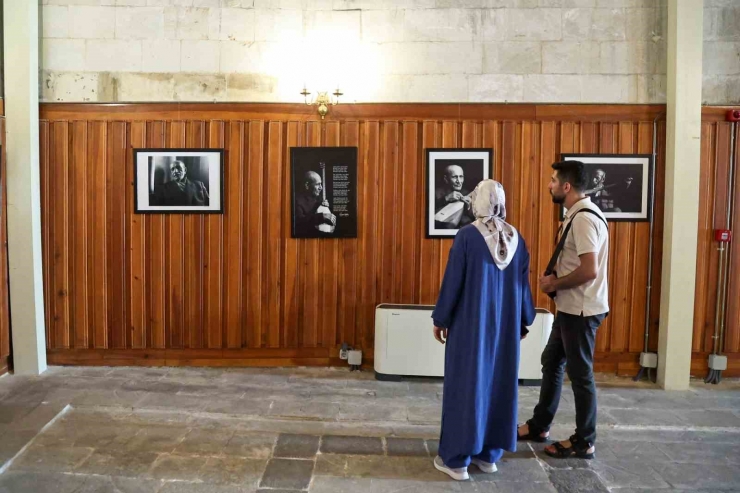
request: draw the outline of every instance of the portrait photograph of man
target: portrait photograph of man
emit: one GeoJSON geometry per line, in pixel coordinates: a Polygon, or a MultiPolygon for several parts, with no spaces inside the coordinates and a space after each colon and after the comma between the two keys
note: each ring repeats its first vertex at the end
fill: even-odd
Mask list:
{"type": "Polygon", "coordinates": [[[178,213],[195,212],[201,213],[210,212],[221,212],[222,168],[222,151],[210,150],[135,150],[136,170],[137,212],[163,213],[168,212],[178,213]]]}
{"type": "Polygon", "coordinates": [[[471,192],[479,182],[492,176],[492,149],[427,149],[427,180],[428,186],[427,237],[439,237],[454,236],[459,229],[475,220],[471,205],[471,192]]]}
{"type": "Polygon", "coordinates": [[[357,214],[356,205],[357,183],[357,147],[333,147],[329,148],[311,147],[295,147],[291,149],[292,227],[292,238],[357,238],[357,214]]]}
{"type": "Polygon", "coordinates": [[[652,199],[650,183],[652,178],[653,168],[652,155],[592,155],[564,154],[563,160],[578,160],[585,163],[589,177],[586,190],[584,192],[600,209],[609,221],[648,221],[650,213],[649,205],[652,199]]]}

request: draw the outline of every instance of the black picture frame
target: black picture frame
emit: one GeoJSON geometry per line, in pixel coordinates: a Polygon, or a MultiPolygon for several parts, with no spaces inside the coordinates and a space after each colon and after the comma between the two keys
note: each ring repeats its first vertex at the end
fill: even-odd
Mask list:
{"type": "MultiPolygon", "coordinates": [[[[589,176],[589,184],[587,190],[587,194],[591,199],[602,211],[609,222],[650,222],[652,218],[654,164],[653,154],[586,154],[564,153],[560,155],[562,161],[576,160],[585,163],[589,176]],[[602,187],[600,191],[588,193],[602,187]],[[599,179],[602,185],[595,185],[599,179]],[[598,171],[602,172],[597,176],[598,171]]],[[[564,217],[565,208],[561,205],[560,210],[561,221],[564,217]]]]}
{"type": "Polygon", "coordinates": [[[358,230],[358,215],[357,202],[358,186],[357,182],[358,168],[358,147],[290,147],[291,217],[291,238],[357,238],[358,230]],[[333,225],[324,215],[324,211],[335,218],[333,225]],[[324,199],[328,205],[328,210],[322,210],[324,199]],[[314,187],[321,180],[320,190],[314,187]]]}
{"type": "MultiPolygon", "coordinates": [[[[472,213],[463,205],[461,210],[457,210],[458,205],[451,206],[456,210],[451,212],[450,203],[442,202],[446,185],[444,174],[449,166],[458,166],[461,170],[464,178],[459,192],[463,195],[470,194],[480,181],[494,178],[494,152],[492,148],[427,148],[425,153],[426,159],[425,165],[426,201],[425,216],[426,238],[447,238],[454,237],[459,229],[466,224],[472,222],[472,213]]],[[[450,188],[450,192],[456,191],[450,188]]]]}
{"type": "Polygon", "coordinates": [[[139,214],[224,214],[224,161],[225,151],[221,148],[135,148],[133,152],[134,182],[134,213],[139,214]],[[170,184],[175,180],[164,180],[164,175],[168,175],[171,171],[165,163],[171,164],[179,160],[184,166],[186,178],[191,182],[185,186],[185,192],[178,192],[170,184]],[[184,204],[184,200],[195,201],[204,200],[208,204],[184,204]]]}

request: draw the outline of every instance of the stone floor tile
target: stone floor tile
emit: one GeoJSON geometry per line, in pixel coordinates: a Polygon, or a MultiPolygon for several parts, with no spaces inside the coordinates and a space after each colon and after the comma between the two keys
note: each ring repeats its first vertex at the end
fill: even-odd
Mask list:
{"type": "Polygon", "coordinates": [[[376,437],[342,436],[333,436],[330,435],[322,437],[321,450],[322,454],[374,455],[383,455],[383,447],[381,439],[376,437]]]}
{"type": "Polygon", "coordinates": [[[463,491],[460,483],[456,483],[448,478],[438,482],[422,482],[410,480],[388,479],[319,477],[314,479],[308,493],[385,493],[392,492],[415,493],[455,493],[463,491]]]}
{"type": "Polygon", "coordinates": [[[316,463],[314,471],[314,476],[322,476],[345,477],[347,473],[347,463],[349,456],[334,454],[319,454],[316,458],[316,463]]]}
{"type": "Polygon", "coordinates": [[[730,410],[719,410],[697,409],[690,410],[682,409],[674,409],[673,412],[681,418],[684,422],[689,423],[695,427],[717,427],[740,428],[740,417],[736,415],[730,410]]]}
{"type": "Polygon", "coordinates": [[[260,484],[260,488],[273,488],[302,490],[308,488],[314,469],[314,462],[310,460],[290,459],[271,459],[268,463],[260,484]]]}
{"type": "Polygon", "coordinates": [[[147,396],[146,392],[136,392],[117,389],[118,390],[102,390],[86,391],[80,395],[71,400],[72,406],[76,408],[85,407],[135,407],[147,396]]]}
{"type": "Polygon", "coordinates": [[[207,457],[191,455],[160,454],[147,475],[156,479],[194,481],[199,479],[199,472],[205,465],[208,460],[207,457]]]}
{"type": "Polygon", "coordinates": [[[84,462],[76,468],[75,473],[84,474],[92,474],[106,476],[135,477],[142,477],[149,471],[158,457],[158,453],[137,451],[133,452],[128,452],[124,450],[112,451],[96,451],[84,462]]]}
{"type": "Polygon", "coordinates": [[[389,437],[386,440],[387,456],[415,456],[428,457],[429,455],[423,439],[412,439],[389,437]]]}
{"type": "Polygon", "coordinates": [[[9,460],[17,456],[20,451],[32,440],[33,440],[37,432],[31,431],[26,431],[22,432],[14,432],[6,433],[4,436],[0,437],[0,467],[9,460]]]}
{"type": "Polygon", "coordinates": [[[518,482],[498,481],[494,483],[474,483],[475,487],[472,491],[476,493],[486,493],[490,492],[501,493],[561,493],[550,482],[542,482],[526,483],[518,482]],[[488,490],[483,487],[487,484],[494,485],[494,489],[488,490]]]}
{"type": "MultiPolygon", "coordinates": [[[[403,460],[408,458],[404,458],[381,456],[374,456],[370,455],[358,456],[347,456],[346,477],[359,477],[383,479],[415,479],[408,470],[406,465],[403,460]]],[[[431,466],[431,459],[425,458],[424,460],[429,461],[431,466]]],[[[441,474],[433,468],[434,473],[441,474]]]]}
{"type": "Polygon", "coordinates": [[[190,430],[183,426],[168,426],[164,427],[150,426],[145,426],[141,430],[125,444],[126,449],[130,451],[138,451],[168,453],[173,451],[183,440],[190,430]]]}
{"type": "Polygon", "coordinates": [[[157,393],[175,395],[182,387],[182,385],[178,383],[168,382],[163,382],[148,380],[133,379],[121,385],[120,390],[129,391],[141,391],[149,393],[157,393]]]}
{"type": "Polygon", "coordinates": [[[183,440],[179,442],[174,449],[174,453],[179,454],[214,455],[221,454],[235,433],[233,429],[199,429],[195,428],[190,430],[183,440]]]}
{"type": "Polygon", "coordinates": [[[675,488],[691,490],[692,489],[722,490],[735,488],[735,492],[739,483],[740,473],[736,467],[723,465],[685,464],[668,463],[661,466],[661,469],[657,471],[664,480],[669,483],[675,488]]]}
{"type": "Polygon", "coordinates": [[[280,434],[274,451],[273,456],[277,458],[314,458],[318,452],[320,437],[318,436],[294,434],[280,434]]]}
{"type": "Polygon", "coordinates": [[[267,462],[266,460],[249,459],[238,457],[210,457],[199,472],[199,479],[206,483],[229,484],[237,484],[245,486],[257,486],[262,475],[265,470],[267,462]]]}
{"type": "Polygon", "coordinates": [[[592,468],[606,486],[610,488],[652,488],[657,489],[671,486],[663,480],[658,472],[663,466],[663,464],[645,459],[641,460],[621,460],[611,461],[597,460],[593,461],[592,468]]]}
{"type": "Polygon", "coordinates": [[[414,423],[441,423],[441,401],[439,405],[426,405],[422,406],[418,405],[409,405],[407,412],[408,414],[408,421],[414,423]]]}
{"type": "Polygon", "coordinates": [[[18,470],[46,472],[71,472],[79,465],[88,459],[93,453],[95,449],[84,447],[52,447],[36,446],[32,445],[19,457],[12,463],[11,470],[18,470]]]}
{"type": "Polygon", "coordinates": [[[0,493],[32,493],[73,493],[78,491],[85,482],[85,477],[58,473],[34,472],[24,472],[8,471],[0,476],[0,493]]]}
{"type": "Polygon", "coordinates": [[[548,481],[548,475],[541,464],[535,459],[507,459],[505,458],[497,463],[498,471],[496,474],[487,474],[477,471],[477,468],[471,468],[469,471],[474,480],[484,482],[500,481],[523,482],[544,482],[548,481]]]}
{"type": "Polygon", "coordinates": [[[0,424],[9,424],[14,422],[18,422],[32,411],[38,405],[29,405],[7,404],[0,403],[0,424]]]}
{"type": "Polygon", "coordinates": [[[609,491],[602,483],[599,478],[593,471],[581,469],[566,470],[560,469],[555,469],[550,471],[549,477],[552,484],[559,493],[609,493],[609,491]]]}
{"type": "Polygon", "coordinates": [[[353,404],[342,403],[340,406],[338,419],[344,421],[407,421],[407,410],[405,406],[390,406],[374,404],[353,404]]]}
{"type": "Polygon", "coordinates": [[[231,438],[223,450],[224,455],[258,459],[266,459],[270,457],[278,437],[278,433],[258,432],[251,432],[237,431],[231,438]]]}
{"type": "Polygon", "coordinates": [[[304,401],[274,401],[272,407],[268,410],[268,415],[279,417],[308,418],[330,420],[336,419],[339,413],[339,404],[335,403],[304,401]]]}
{"type": "Polygon", "coordinates": [[[599,421],[602,418],[601,414],[608,414],[618,423],[624,425],[663,426],[684,426],[688,423],[677,415],[668,409],[664,409],[659,412],[646,409],[641,408],[637,409],[610,409],[607,411],[600,412],[599,421]]]}
{"type": "Polygon", "coordinates": [[[255,493],[256,489],[248,486],[234,485],[225,485],[208,483],[190,482],[166,482],[162,488],[156,493],[255,493]]]}
{"type": "Polygon", "coordinates": [[[271,401],[268,399],[260,399],[231,398],[229,399],[220,399],[207,402],[203,410],[210,413],[216,413],[232,415],[252,415],[256,416],[265,415],[270,409],[271,401]]]}
{"type": "Polygon", "coordinates": [[[181,411],[183,410],[192,411],[198,411],[203,410],[209,401],[197,396],[181,395],[173,395],[169,393],[158,393],[150,392],[134,407],[145,409],[169,409],[181,411]]]}
{"type": "Polygon", "coordinates": [[[80,489],[75,491],[75,493],[157,493],[163,485],[162,481],[142,478],[132,478],[105,476],[80,476],[86,478],[84,483],[80,489]]]}
{"type": "Polygon", "coordinates": [[[438,456],[439,444],[439,440],[433,439],[435,440],[426,440],[426,446],[430,456],[434,458],[437,454],[438,456]]]}
{"type": "Polygon", "coordinates": [[[738,445],[719,443],[720,444],[698,443],[680,443],[656,444],[656,446],[671,462],[680,463],[713,464],[731,464],[740,465],[740,437],[738,437],[738,445]]]}

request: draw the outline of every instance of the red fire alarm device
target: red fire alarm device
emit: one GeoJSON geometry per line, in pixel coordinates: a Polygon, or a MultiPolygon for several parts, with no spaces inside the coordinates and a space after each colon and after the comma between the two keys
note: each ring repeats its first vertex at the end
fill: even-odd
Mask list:
{"type": "Polygon", "coordinates": [[[716,229],[718,230],[715,230],[715,241],[722,243],[729,243],[731,240],[732,236],[732,232],[729,230],[716,229]]]}
{"type": "Polygon", "coordinates": [[[740,110],[736,109],[732,110],[728,110],[726,114],[726,120],[731,122],[735,122],[740,121],[740,110]]]}

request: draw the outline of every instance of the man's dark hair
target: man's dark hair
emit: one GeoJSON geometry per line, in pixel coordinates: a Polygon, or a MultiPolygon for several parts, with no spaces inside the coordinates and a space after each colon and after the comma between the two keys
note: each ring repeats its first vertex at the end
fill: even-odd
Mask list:
{"type": "Polygon", "coordinates": [[[567,161],[563,161],[552,164],[552,168],[557,171],[557,175],[561,183],[569,183],[576,190],[580,192],[586,189],[588,181],[588,174],[586,171],[585,164],[580,161],[571,160],[567,161]]]}

